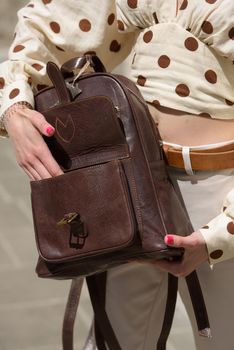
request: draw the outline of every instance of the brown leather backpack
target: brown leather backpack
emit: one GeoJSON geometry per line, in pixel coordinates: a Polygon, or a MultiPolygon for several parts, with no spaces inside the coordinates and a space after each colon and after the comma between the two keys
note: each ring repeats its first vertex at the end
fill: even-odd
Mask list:
{"type": "MultiPolygon", "coordinates": [[[[183,253],[182,249],[168,247],[164,242],[164,236],[169,232],[175,232],[180,235],[189,234],[193,231],[189,218],[168,176],[159,137],[158,131],[152,120],[147,106],[135,84],[125,77],[106,73],[102,64],[96,56],[87,55],[81,58],[75,58],[65,63],[60,70],[54,63],[47,63],[47,72],[54,86],[45,89],[36,94],[35,99],[36,108],[55,128],[55,136],[45,139],[54,157],[64,171],[64,175],[31,183],[33,215],[37,245],[40,256],[36,270],[39,277],[65,279],[74,279],[65,317],[63,338],[64,350],[72,350],[72,330],[75,314],[70,305],[78,304],[78,299],[74,300],[74,296],[81,287],[81,282],[77,282],[77,277],[86,276],[94,309],[96,324],[96,337],[98,349],[106,349],[105,340],[111,350],[120,350],[121,348],[113,332],[104,308],[105,301],[104,272],[110,268],[137,259],[180,259],[183,253]],[[74,78],[73,69],[83,67],[88,61],[96,73],[87,73],[74,78]]],[[[187,279],[189,288],[195,308],[199,330],[209,327],[204,303],[196,274],[192,273],[187,279]]],[[[164,349],[173,318],[177,287],[177,279],[171,275],[169,279],[168,300],[164,323],[157,349],[164,349]]]]}

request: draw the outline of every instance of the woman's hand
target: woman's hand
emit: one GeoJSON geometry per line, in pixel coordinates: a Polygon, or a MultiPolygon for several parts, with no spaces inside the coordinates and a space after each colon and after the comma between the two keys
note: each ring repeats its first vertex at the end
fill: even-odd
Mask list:
{"type": "Polygon", "coordinates": [[[175,247],[180,247],[184,248],[184,253],[183,257],[181,261],[171,261],[162,260],[153,262],[154,265],[167,272],[168,272],[177,277],[185,277],[195,270],[199,265],[208,260],[208,254],[206,244],[204,239],[202,235],[199,231],[195,231],[191,235],[184,237],[179,236],[175,235],[167,235],[165,238],[165,242],[168,246],[175,247]]]}
{"type": "Polygon", "coordinates": [[[41,113],[19,105],[13,105],[8,111],[6,118],[4,120],[5,126],[9,136],[15,152],[17,161],[31,180],[39,180],[51,177],[57,176],[63,173],[58,164],[52,156],[42,136],[43,135],[49,137],[54,134],[54,129],[45,119],[41,113]]]}

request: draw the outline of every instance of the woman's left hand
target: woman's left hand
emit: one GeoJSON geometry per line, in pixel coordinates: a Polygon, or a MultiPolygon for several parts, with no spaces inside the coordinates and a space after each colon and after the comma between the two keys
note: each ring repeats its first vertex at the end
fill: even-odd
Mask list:
{"type": "Polygon", "coordinates": [[[162,260],[153,262],[154,265],[167,272],[168,272],[177,277],[185,277],[195,270],[199,265],[208,260],[208,254],[206,244],[204,239],[202,235],[199,231],[195,231],[191,235],[184,237],[179,236],[170,234],[165,237],[165,242],[168,246],[175,247],[180,247],[184,248],[184,255],[180,261],[172,261],[162,260]]]}

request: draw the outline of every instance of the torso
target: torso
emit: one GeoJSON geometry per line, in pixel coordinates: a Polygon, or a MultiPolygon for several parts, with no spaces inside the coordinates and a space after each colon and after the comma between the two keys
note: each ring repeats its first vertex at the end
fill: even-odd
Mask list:
{"type": "Polygon", "coordinates": [[[158,127],[162,140],[168,142],[188,146],[197,146],[217,143],[225,141],[234,140],[234,120],[229,120],[213,119],[190,114],[164,107],[155,107],[151,105],[148,105],[153,119],[158,126],[158,127]]]}

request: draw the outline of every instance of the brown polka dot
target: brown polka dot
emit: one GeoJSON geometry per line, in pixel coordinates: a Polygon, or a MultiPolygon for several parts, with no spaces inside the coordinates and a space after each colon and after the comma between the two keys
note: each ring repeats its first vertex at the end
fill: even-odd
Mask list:
{"type": "Polygon", "coordinates": [[[23,18],[28,19],[30,17],[26,16],[23,16],[23,18]]]}
{"type": "Polygon", "coordinates": [[[225,205],[223,208],[223,213],[225,211],[227,207],[225,205]]]}
{"type": "Polygon", "coordinates": [[[213,4],[217,1],[215,0],[206,0],[206,2],[210,4],[213,4]]]}
{"type": "Polygon", "coordinates": [[[190,91],[187,85],[183,84],[178,84],[175,90],[175,92],[181,97],[187,97],[190,93],[190,91]]]}
{"type": "Polygon", "coordinates": [[[89,20],[87,19],[84,19],[80,20],[79,24],[79,28],[84,32],[87,32],[91,30],[91,24],[89,20]]]}
{"type": "Polygon", "coordinates": [[[211,34],[213,32],[213,28],[212,24],[208,21],[204,21],[201,26],[201,30],[202,29],[204,33],[209,34],[211,34]]]}
{"type": "Polygon", "coordinates": [[[148,43],[152,40],[153,36],[153,32],[151,31],[152,30],[148,31],[144,34],[143,39],[144,42],[147,43],[148,43]]]}
{"type": "Polygon", "coordinates": [[[56,45],[55,47],[60,51],[61,51],[65,52],[66,51],[62,48],[56,45]]]}
{"type": "Polygon", "coordinates": [[[187,29],[186,27],[186,31],[191,32],[191,28],[189,26],[187,29]]]}
{"type": "Polygon", "coordinates": [[[118,52],[120,50],[121,46],[118,42],[117,40],[113,40],[111,43],[109,49],[110,47],[110,51],[114,52],[118,52]]]}
{"type": "Polygon", "coordinates": [[[137,79],[137,84],[141,86],[144,86],[146,82],[146,78],[144,76],[140,75],[139,75],[137,79]]]}
{"type": "Polygon", "coordinates": [[[168,56],[164,55],[163,55],[159,57],[158,61],[158,65],[162,68],[167,68],[170,64],[170,58],[168,56]]]}
{"type": "Polygon", "coordinates": [[[184,0],[179,9],[179,10],[183,10],[187,8],[188,4],[188,1],[186,0],[184,0]]]}
{"type": "Polygon", "coordinates": [[[234,222],[232,221],[233,222],[229,222],[227,226],[227,230],[229,233],[234,235],[234,222]]]}
{"type": "Polygon", "coordinates": [[[203,112],[198,115],[204,118],[212,118],[210,114],[206,112],[203,112]]]}
{"type": "Polygon", "coordinates": [[[210,253],[210,257],[213,259],[218,259],[223,255],[223,251],[221,250],[216,250],[210,253]]]}
{"type": "Polygon", "coordinates": [[[234,27],[232,27],[229,31],[229,33],[228,34],[230,39],[234,40],[234,27]]]}
{"type": "Polygon", "coordinates": [[[234,102],[231,101],[227,99],[225,99],[226,104],[230,106],[233,106],[234,104],[234,102]]]}
{"type": "Polygon", "coordinates": [[[3,89],[5,85],[5,81],[3,77],[0,77],[0,89],[3,89]]]}
{"type": "Polygon", "coordinates": [[[201,228],[203,229],[209,229],[209,227],[210,226],[206,225],[201,228]]]}
{"type": "Polygon", "coordinates": [[[23,50],[24,48],[25,50],[25,46],[23,45],[18,45],[14,47],[13,52],[18,52],[23,50]]]}
{"type": "Polygon", "coordinates": [[[185,40],[184,44],[187,49],[191,51],[196,51],[198,48],[198,42],[195,38],[191,37],[189,37],[185,40]]]}
{"type": "Polygon", "coordinates": [[[42,0],[45,5],[50,3],[52,0],[42,0]]]}
{"type": "Polygon", "coordinates": [[[127,3],[129,7],[133,9],[137,8],[137,6],[138,0],[127,0],[127,3]]]}
{"type": "Polygon", "coordinates": [[[42,84],[38,84],[37,87],[38,92],[39,91],[48,87],[48,85],[42,84]]]}
{"type": "Polygon", "coordinates": [[[20,91],[18,88],[16,88],[12,90],[9,95],[9,98],[12,99],[19,95],[20,91]]]}
{"type": "Polygon", "coordinates": [[[27,7],[29,7],[34,8],[34,4],[28,4],[27,7]]]}
{"type": "Polygon", "coordinates": [[[217,74],[212,70],[207,70],[204,75],[205,75],[206,80],[210,83],[213,84],[215,84],[217,81],[217,74]]]}
{"type": "Polygon", "coordinates": [[[152,104],[156,106],[160,106],[160,101],[158,100],[154,100],[153,99],[152,104]]]}
{"type": "Polygon", "coordinates": [[[28,80],[27,81],[30,86],[32,83],[32,77],[28,77],[28,80]]]}
{"type": "Polygon", "coordinates": [[[32,63],[32,67],[38,71],[39,71],[44,68],[43,67],[43,66],[37,63],[33,64],[32,63]]]}
{"type": "Polygon", "coordinates": [[[115,18],[115,14],[113,13],[112,13],[108,16],[108,20],[107,21],[109,25],[112,25],[114,22],[115,18]]]}
{"type": "Polygon", "coordinates": [[[118,20],[117,23],[118,30],[123,31],[124,31],[124,23],[120,20],[118,20]]]}
{"type": "Polygon", "coordinates": [[[156,25],[157,24],[159,23],[159,22],[156,12],[155,12],[152,14],[156,25]]]}
{"type": "Polygon", "coordinates": [[[59,33],[60,31],[60,25],[56,22],[50,22],[50,26],[51,30],[55,33],[59,33]]]}

